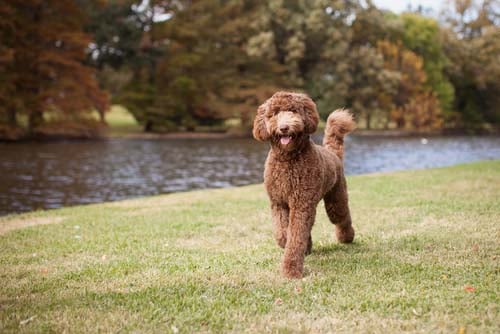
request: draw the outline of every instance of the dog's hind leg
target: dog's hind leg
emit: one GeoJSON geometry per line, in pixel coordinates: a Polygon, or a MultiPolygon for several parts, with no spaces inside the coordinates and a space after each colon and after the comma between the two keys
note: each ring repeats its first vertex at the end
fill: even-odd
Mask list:
{"type": "Polygon", "coordinates": [[[273,229],[274,237],[277,243],[281,248],[285,248],[287,240],[287,230],[289,222],[289,209],[287,203],[272,203],[272,211],[273,229]]]}
{"type": "Polygon", "coordinates": [[[310,255],[312,252],[312,237],[310,234],[306,250],[305,255],[310,255]]]}
{"type": "Polygon", "coordinates": [[[352,224],[348,202],[348,197],[346,181],[344,176],[341,176],[340,179],[334,188],[324,196],[325,209],[330,220],[336,226],[336,236],[339,242],[344,243],[350,243],[353,241],[355,234],[352,224]]]}

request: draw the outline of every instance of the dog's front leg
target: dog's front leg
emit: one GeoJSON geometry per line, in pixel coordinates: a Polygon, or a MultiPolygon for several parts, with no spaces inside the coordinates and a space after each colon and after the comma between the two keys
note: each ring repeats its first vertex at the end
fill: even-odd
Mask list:
{"type": "Polygon", "coordinates": [[[301,278],[303,274],[304,257],[308,248],[311,233],[311,229],[314,222],[316,212],[315,207],[295,207],[291,206],[290,211],[290,220],[287,232],[287,239],[282,266],[282,272],[285,277],[290,278],[301,278]]]}
{"type": "Polygon", "coordinates": [[[274,237],[277,243],[281,248],[285,248],[287,240],[287,230],[289,222],[289,209],[287,203],[272,203],[272,213],[273,229],[274,237]]]}

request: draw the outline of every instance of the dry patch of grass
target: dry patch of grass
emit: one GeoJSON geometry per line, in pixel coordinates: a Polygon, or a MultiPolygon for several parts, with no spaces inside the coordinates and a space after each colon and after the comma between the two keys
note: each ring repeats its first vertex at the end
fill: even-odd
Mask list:
{"type": "MultiPolygon", "coordinates": [[[[309,314],[298,312],[281,313],[278,306],[273,312],[258,319],[248,327],[237,327],[232,333],[308,333],[313,334],[318,333],[371,333],[375,334],[396,333],[469,333],[475,331],[470,326],[464,325],[457,325],[454,318],[447,315],[441,315],[438,317],[422,317],[418,310],[412,309],[413,317],[409,318],[403,318],[395,316],[391,317],[380,317],[378,314],[349,312],[340,316],[332,312],[325,312],[330,314],[322,316],[316,316],[309,314]]],[[[490,322],[495,320],[495,316],[491,313],[485,314],[485,318],[490,322]]]]}
{"type": "Polygon", "coordinates": [[[52,224],[56,224],[62,222],[63,218],[58,216],[48,217],[31,217],[23,217],[11,219],[3,220],[5,219],[0,219],[0,235],[3,235],[11,231],[28,227],[32,226],[52,224]]]}

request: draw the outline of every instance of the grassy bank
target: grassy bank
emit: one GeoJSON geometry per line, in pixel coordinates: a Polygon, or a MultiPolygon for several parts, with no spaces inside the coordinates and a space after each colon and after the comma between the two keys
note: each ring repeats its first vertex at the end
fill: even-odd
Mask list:
{"type": "Polygon", "coordinates": [[[197,127],[196,131],[179,131],[164,133],[150,132],[148,133],[143,131],[143,127],[139,124],[128,110],[122,106],[118,105],[113,105],[110,110],[105,116],[108,127],[107,136],[112,137],[135,139],[167,139],[206,138],[219,138],[250,137],[252,132],[247,129],[242,129],[238,124],[234,124],[228,121],[223,126],[213,127],[197,127]]]}
{"type": "Polygon", "coordinates": [[[338,245],[333,238],[333,229],[320,206],[313,234],[313,253],[305,259],[306,277],[299,281],[287,281],[279,276],[280,249],[273,243],[267,198],[261,185],[230,189],[199,191],[11,216],[0,219],[0,332],[133,332],[275,332],[279,333],[312,332],[400,333],[405,332],[492,333],[500,331],[499,301],[500,219],[500,161],[457,166],[449,168],[352,177],[348,179],[353,219],[358,234],[353,245],[338,245]]]}
{"type": "Polygon", "coordinates": [[[143,129],[137,122],[132,115],[127,109],[122,106],[118,105],[113,105],[110,109],[105,115],[106,122],[108,125],[108,135],[112,137],[121,137],[129,135],[135,135],[143,133],[143,129]]]}

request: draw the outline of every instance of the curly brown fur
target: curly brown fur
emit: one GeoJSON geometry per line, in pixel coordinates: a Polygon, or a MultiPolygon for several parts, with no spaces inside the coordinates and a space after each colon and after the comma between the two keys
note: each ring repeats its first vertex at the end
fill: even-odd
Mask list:
{"type": "Polygon", "coordinates": [[[259,107],[254,122],[253,135],[257,140],[270,142],[271,148],[265,164],[264,183],[271,202],[274,236],[278,245],[285,249],[282,264],[282,274],[289,278],[301,278],[303,274],[304,257],[311,252],[312,246],[311,231],[315,218],[317,204],[323,198],[329,219],[336,227],[336,237],[340,242],[349,243],[353,241],[354,236],[348,204],[347,188],[343,168],[343,144],[344,136],[355,128],[355,124],[350,114],[343,110],[335,111],[329,116],[325,133],[324,147],[314,144],[309,136],[316,131],[319,118],[315,104],[309,97],[303,94],[286,92],[278,92],[259,107]]]}

